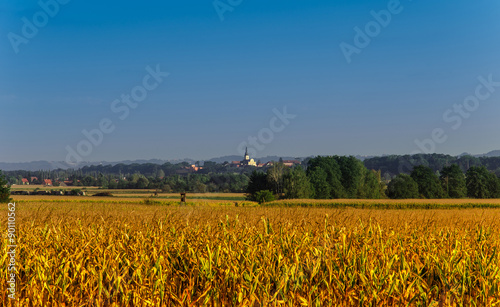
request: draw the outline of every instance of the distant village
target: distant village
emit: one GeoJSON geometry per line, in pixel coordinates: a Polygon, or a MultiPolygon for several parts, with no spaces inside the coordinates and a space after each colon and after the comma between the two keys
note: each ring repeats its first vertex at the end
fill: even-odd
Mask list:
{"type": "MultiPolygon", "coordinates": [[[[77,170],[31,171],[10,171],[8,179],[11,185],[31,185],[54,189],[54,188],[96,186],[104,188],[114,189],[139,188],[161,189],[166,191],[191,190],[213,192],[223,191],[230,192],[244,192],[250,174],[255,170],[260,169],[264,172],[277,162],[273,161],[262,163],[251,158],[247,149],[241,161],[227,161],[220,163],[206,161],[202,164],[198,163],[192,164],[185,162],[174,164],[166,163],[162,165],[150,163],[146,164],[128,164],[85,166],[77,170]]],[[[280,158],[278,162],[290,168],[302,164],[300,160],[284,160],[280,158]]],[[[60,192],[52,190],[55,194],[60,192]]],[[[17,193],[24,193],[22,190],[17,193]]],[[[36,193],[43,193],[41,190],[36,193]]]]}
{"type": "MultiPolygon", "coordinates": [[[[80,180],[70,180],[67,178],[63,180],[57,179],[45,179],[39,180],[37,177],[33,176],[28,178],[21,178],[21,185],[40,185],[48,187],[52,186],[61,187],[79,185],[80,180]]],[[[264,163],[257,163],[254,159],[250,157],[247,149],[242,161],[232,161],[221,165],[236,168],[251,167],[264,168],[271,167],[276,161],[271,161],[264,163]]],[[[200,166],[196,164],[191,164],[175,171],[176,174],[182,175],[199,172],[199,171],[203,170],[203,166],[200,166]]],[[[282,160],[283,165],[290,167],[301,164],[301,161],[297,160],[282,160]]],[[[114,180],[118,182],[119,178],[114,180]]]]}
{"type": "MultiPolygon", "coordinates": [[[[232,161],[230,165],[233,167],[239,167],[252,166],[261,168],[262,167],[269,167],[271,166],[276,162],[270,161],[266,163],[257,163],[252,159],[250,158],[248,153],[248,149],[247,148],[245,152],[244,159],[241,161],[232,161]]],[[[281,162],[286,166],[290,167],[299,164],[301,164],[301,162],[297,160],[285,160],[281,162]]]]}
{"type": "Polygon", "coordinates": [[[8,185],[32,185],[28,188],[19,188],[11,192],[25,194],[29,191],[57,195],[63,193],[79,193],[82,187],[96,187],[109,190],[122,189],[148,189],[156,192],[173,193],[181,192],[198,193],[248,193],[254,188],[271,191],[277,196],[293,188],[304,187],[302,198],[314,197],[319,199],[364,197],[369,198],[389,197],[398,199],[406,189],[396,189],[394,185],[402,182],[401,187],[410,186],[414,188],[438,185],[436,195],[423,193],[423,188],[417,191],[413,188],[411,198],[418,198],[420,194],[428,198],[439,198],[443,197],[460,198],[467,196],[473,198],[500,198],[500,157],[453,156],[438,154],[376,157],[362,161],[353,156],[322,156],[293,160],[285,160],[279,157],[275,162],[260,163],[251,158],[247,150],[240,161],[234,161],[230,158],[222,163],[213,161],[190,163],[186,162],[174,163],[144,163],[96,165],[84,166],[78,169],[67,169],[28,171],[22,170],[4,172],[8,185]],[[457,183],[450,179],[450,167],[457,178],[457,183]],[[408,159],[419,161],[420,165],[411,165],[408,159]],[[419,184],[420,177],[431,181],[419,184]],[[459,184],[457,194],[452,185],[459,184]],[[357,180],[352,181],[352,174],[357,174],[357,180]],[[406,167],[407,173],[401,172],[406,167]],[[292,185],[285,189],[285,184],[292,185]],[[427,174],[421,177],[420,173],[427,174]]]}
{"type": "MultiPolygon", "coordinates": [[[[50,187],[54,186],[59,187],[71,186],[75,185],[73,180],[67,180],[69,179],[64,180],[60,180],[58,179],[54,180],[50,179],[44,179],[40,180],[35,176],[31,176],[33,177],[26,178],[22,178],[21,180],[21,184],[24,185],[41,185],[46,187],[50,187]]],[[[81,180],[77,180],[78,183],[81,180]]]]}

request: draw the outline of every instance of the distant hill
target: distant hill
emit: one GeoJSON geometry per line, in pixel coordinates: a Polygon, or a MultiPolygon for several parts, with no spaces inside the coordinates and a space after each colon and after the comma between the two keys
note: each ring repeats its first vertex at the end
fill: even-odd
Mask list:
{"type": "Polygon", "coordinates": [[[477,157],[500,157],[500,150],[493,150],[495,151],[491,151],[485,154],[479,155],[474,155],[477,157]]]}
{"type": "Polygon", "coordinates": [[[192,162],[194,161],[189,159],[181,160],[166,160],[153,159],[149,160],[128,160],[116,162],[99,161],[97,162],[84,162],[80,163],[76,166],[65,162],[53,161],[38,161],[15,163],[10,163],[0,162],[0,170],[7,171],[23,170],[30,171],[47,170],[66,169],[77,168],[81,168],[85,166],[100,165],[115,165],[120,163],[129,165],[130,164],[144,164],[148,163],[159,164],[163,164],[167,162],[173,163],[188,162],[192,162]]]}
{"type": "MultiPolygon", "coordinates": [[[[149,163],[161,165],[168,162],[174,164],[183,162],[194,163],[197,161],[187,158],[185,159],[172,159],[168,160],[154,159],[127,160],[114,162],[103,161],[93,162],[83,162],[76,165],[72,165],[65,162],[57,161],[39,161],[12,163],[0,162],[0,170],[7,171],[23,170],[28,171],[67,169],[77,169],[85,166],[108,165],[124,164],[128,165],[133,164],[145,164],[149,163]]],[[[365,156],[355,155],[356,158],[365,162],[368,168],[380,169],[393,173],[399,168],[395,165],[394,157],[405,157],[403,156],[386,155],[380,156],[365,156]]],[[[445,155],[440,156],[446,156],[444,159],[448,163],[462,157],[469,156],[477,158],[483,158],[500,157],[500,150],[495,150],[485,154],[473,155],[464,153],[456,157],[445,155]]],[[[303,161],[309,157],[273,156],[267,156],[253,159],[262,163],[266,163],[270,161],[277,161],[281,158],[284,160],[298,160],[303,161]]],[[[238,155],[229,155],[205,160],[213,162],[220,163],[242,160],[242,156],[238,155]]],[[[434,164],[434,162],[430,161],[421,163],[425,164],[434,164]]],[[[435,163],[437,168],[442,163],[435,163]]]]}
{"type": "MultiPolygon", "coordinates": [[[[106,165],[127,164],[125,165],[136,164],[145,164],[149,163],[161,165],[168,162],[174,164],[180,163],[182,162],[195,163],[196,161],[192,159],[173,159],[169,160],[153,159],[147,160],[141,159],[143,160],[128,160],[113,162],[104,161],[90,162],[83,162],[76,165],[69,164],[65,162],[55,161],[38,161],[14,163],[10,163],[0,162],[0,170],[7,171],[23,170],[28,171],[67,169],[78,169],[87,166],[106,165]]],[[[243,157],[236,155],[232,155],[230,156],[225,156],[208,160],[209,161],[219,163],[235,161],[240,161],[243,157]]],[[[256,158],[255,161],[261,161],[262,164],[270,161],[277,161],[281,158],[277,156],[267,156],[269,157],[256,158]]],[[[288,157],[284,156],[282,160],[293,160],[300,159],[302,158],[288,157]]]]}
{"type": "MultiPolygon", "coordinates": [[[[0,170],[6,171],[23,170],[31,171],[44,170],[66,169],[71,168],[68,164],[64,162],[38,161],[33,161],[31,162],[10,163],[0,162],[0,170]]],[[[83,166],[87,164],[82,164],[83,166]]]]}
{"type": "Polygon", "coordinates": [[[457,156],[460,157],[466,156],[481,157],[500,157],[500,150],[494,150],[484,154],[476,154],[476,155],[465,152],[457,156]]]}

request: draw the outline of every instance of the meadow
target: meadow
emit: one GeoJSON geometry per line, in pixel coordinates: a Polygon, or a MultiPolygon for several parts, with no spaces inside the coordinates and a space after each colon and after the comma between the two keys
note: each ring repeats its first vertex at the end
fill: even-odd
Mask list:
{"type": "MultiPolygon", "coordinates": [[[[5,306],[422,306],[494,306],[500,304],[500,209],[500,201],[450,200],[391,200],[279,201],[263,206],[243,201],[204,199],[188,199],[187,205],[180,206],[178,200],[128,197],[124,195],[115,197],[15,196],[18,243],[17,302],[8,300],[6,283],[0,283],[0,299],[5,306]]],[[[1,243],[0,274],[6,276],[7,260],[5,234],[1,243]]],[[[0,229],[7,229],[7,204],[0,207],[0,229]]]]}

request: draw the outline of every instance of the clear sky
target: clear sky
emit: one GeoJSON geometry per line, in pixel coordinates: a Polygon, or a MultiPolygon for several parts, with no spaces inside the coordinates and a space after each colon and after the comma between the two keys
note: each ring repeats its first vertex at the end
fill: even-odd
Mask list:
{"type": "Polygon", "coordinates": [[[464,152],[481,153],[500,148],[500,81],[500,2],[496,0],[453,1],[396,0],[370,1],[283,0],[127,1],[62,0],[22,1],[6,0],[0,3],[0,162],[20,162],[37,160],[64,161],[71,149],[85,161],[192,158],[201,160],[231,154],[241,154],[241,147],[248,145],[254,155],[305,156],[322,154],[355,155],[407,154],[419,149],[415,142],[431,138],[434,130],[435,141],[421,143],[431,152],[458,154],[464,152]],[[132,95],[128,105],[120,96],[132,95]],[[248,137],[254,137],[258,145],[248,143],[248,137]],[[94,143],[83,134],[88,130],[94,143]],[[284,119],[275,114],[288,112],[284,119]]]}

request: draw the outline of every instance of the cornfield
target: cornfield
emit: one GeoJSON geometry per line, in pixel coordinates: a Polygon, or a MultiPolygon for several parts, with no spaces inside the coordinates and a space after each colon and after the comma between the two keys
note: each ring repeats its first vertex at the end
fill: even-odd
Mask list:
{"type": "MultiPolygon", "coordinates": [[[[20,200],[17,204],[18,264],[17,302],[9,300],[5,281],[0,284],[1,300],[5,306],[301,306],[500,306],[500,210],[492,209],[372,210],[351,208],[291,207],[239,207],[213,204],[179,206],[146,205],[140,202],[89,201],[41,202],[20,200]]],[[[7,276],[7,241],[4,235],[1,247],[1,276],[7,276]]],[[[6,209],[4,205],[0,211],[1,229],[6,229],[6,209]]]]}

